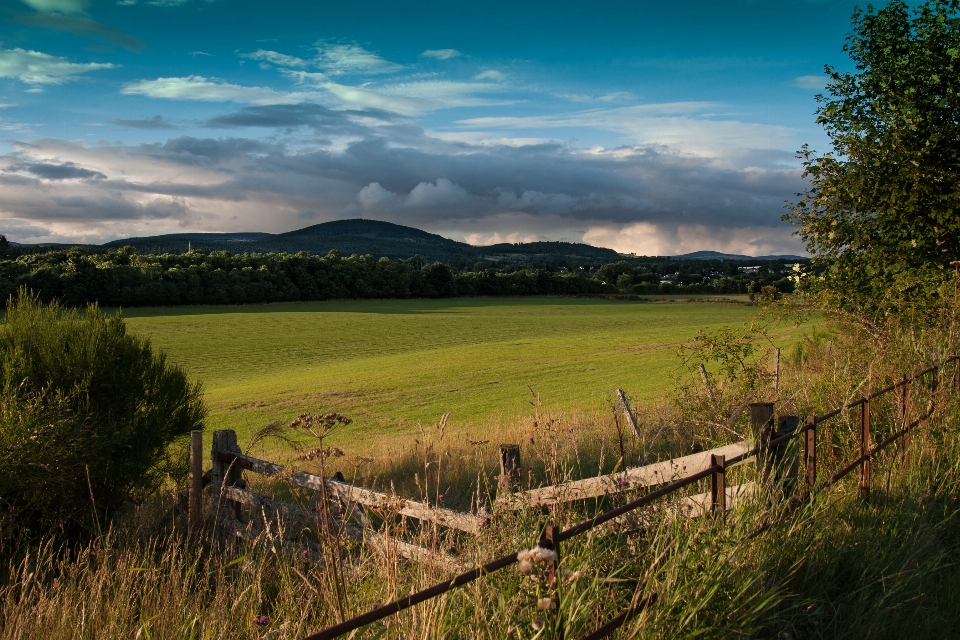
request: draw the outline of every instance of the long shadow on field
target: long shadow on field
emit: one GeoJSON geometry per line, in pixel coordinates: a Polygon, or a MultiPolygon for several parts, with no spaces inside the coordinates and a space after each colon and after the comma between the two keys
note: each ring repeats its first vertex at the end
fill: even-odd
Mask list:
{"type": "MultiPolygon", "coordinates": [[[[516,298],[472,298],[381,300],[356,300],[274,303],[243,305],[192,306],[123,308],[123,316],[129,318],[172,316],[277,313],[360,313],[394,315],[409,315],[431,313],[458,313],[462,308],[553,306],[558,305],[575,306],[619,305],[625,303],[618,301],[549,297],[516,298]]],[[[113,308],[103,308],[106,312],[113,313],[113,308]]]]}

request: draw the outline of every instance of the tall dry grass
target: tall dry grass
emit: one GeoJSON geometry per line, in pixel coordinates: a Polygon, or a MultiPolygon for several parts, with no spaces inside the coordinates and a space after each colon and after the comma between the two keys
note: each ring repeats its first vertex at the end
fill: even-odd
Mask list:
{"type": "MultiPolygon", "coordinates": [[[[726,518],[683,519],[664,509],[644,509],[645,527],[612,536],[593,531],[562,545],[560,567],[565,573],[556,594],[542,577],[523,575],[513,566],[361,630],[355,637],[424,638],[524,638],[579,637],[636,602],[656,594],[657,602],[625,626],[619,638],[747,637],[794,638],[940,638],[960,635],[960,436],[960,410],[949,374],[944,376],[936,394],[936,416],[911,440],[911,466],[904,467],[897,447],[874,460],[874,488],[869,506],[858,499],[855,475],[796,509],[761,492],[726,518]],[[559,595],[559,609],[550,608],[549,599],[559,595]]],[[[391,545],[363,545],[343,539],[312,552],[309,543],[324,539],[322,531],[308,532],[292,550],[274,524],[246,544],[220,548],[211,522],[198,541],[190,542],[172,496],[160,496],[115,522],[109,531],[86,545],[67,549],[45,544],[23,548],[8,560],[0,593],[0,636],[7,638],[298,638],[453,575],[450,569],[403,560],[391,545]]],[[[492,508],[498,470],[497,443],[522,443],[526,484],[548,484],[687,452],[691,446],[728,442],[748,430],[741,405],[745,386],[755,400],[776,401],[781,413],[820,413],[945,354],[952,342],[941,335],[892,335],[875,344],[843,331],[810,334],[794,352],[783,354],[779,383],[767,375],[770,363],[761,349],[752,355],[752,379],[724,377],[714,366],[706,386],[694,368],[673,402],[641,417],[642,438],[638,441],[616,414],[568,415],[546,410],[534,396],[530,415],[490,430],[489,442],[468,441],[439,425],[424,430],[417,446],[364,460],[325,458],[360,483],[460,509],[492,508]]],[[[498,514],[483,535],[473,538],[383,515],[378,521],[388,537],[403,538],[440,552],[455,551],[469,565],[533,546],[547,518],[565,528],[595,511],[629,499],[622,495],[594,503],[561,505],[547,515],[536,509],[498,514]]],[[[840,415],[821,429],[821,478],[857,453],[853,416],[840,415]]],[[[874,427],[878,437],[898,427],[899,398],[892,394],[875,404],[874,427]]],[[[926,410],[930,388],[915,390],[915,412],[926,410]]],[[[740,467],[737,481],[754,479],[750,468],[740,467]]],[[[286,488],[272,487],[295,499],[308,500],[286,488]]],[[[688,493],[708,490],[705,481],[688,493]]]]}

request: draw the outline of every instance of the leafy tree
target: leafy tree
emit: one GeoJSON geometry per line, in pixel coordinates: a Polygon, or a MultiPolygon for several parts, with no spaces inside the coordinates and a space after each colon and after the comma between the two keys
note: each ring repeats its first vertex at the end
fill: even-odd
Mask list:
{"type": "Polygon", "coordinates": [[[8,303],[6,317],[0,325],[0,542],[7,543],[19,536],[56,531],[70,539],[95,530],[117,509],[148,494],[164,480],[170,464],[183,465],[183,459],[170,459],[170,444],[201,428],[205,412],[199,384],[190,384],[181,368],[168,364],[162,354],[155,353],[147,340],[127,334],[121,316],[107,317],[94,305],[83,311],[66,309],[55,302],[45,306],[37,297],[21,289],[18,298],[8,303]]]}
{"type": "Polygon", "coordinates": [[[882,9],[857,10],[853,16],[853,32],[843,47],[856,66],[852,74],[827,66],[827,95],[818,95],[817,122],[825,128],[834,150],[820,156],[805,145],[800,152],[810,186],[784,218],[799,226],[799,234],[824,271],[825,288],[841,295],[840,304],[850,310],[872,313],[920,308],[936,302],[952,261],[960,259],[960,19],[957,0],[933,0],[913,10],[900,0],[895,0],[882,9]]]}

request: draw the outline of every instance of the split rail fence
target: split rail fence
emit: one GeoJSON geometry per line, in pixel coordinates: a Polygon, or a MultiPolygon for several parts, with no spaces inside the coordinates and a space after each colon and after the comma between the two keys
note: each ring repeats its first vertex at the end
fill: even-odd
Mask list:
{"type": "MultiPolygon", "coordinates": [[[[863,501],[869,501],[872,457],[898,440],[903,440],[903,465],[909,464],[910,433],[935,412],[934,398],[944,366],[954,362],[953,388],[960,387],[960,356],[952,356],[937,364],[822,415],[798,416],[781,416],[775,421],[773,403],[752,403],[750,409],[755,444],[745,441],[608,475],[517,492],[502,491],[494,503],[494,512],[540,507],[658,487],[648,494],[564,529],[546,523],[537,546],[554,552],[556,560],[549,564],[547,575],[555,578],[561,543],[601,526],[613,527],[614,533],[627,515],[709,477],[712,490],[674,502],[669,508],[687,517],[727,513],[739,500],[757,490],[755,482],[726,487],[726,470],[750,462],[757,462],[761,486],[778,483],[794,484],[799,496],[809,498],[860,468],[859,493],[863,501]],[[859,410],[860,456],[818,484],[817,426],[849,409],[859,410]],[[871,426],[871,404],[879,397],[900,389],[899,429],[873,445],[871,426]],[[910,420],[914,381],[930,376],[930,395],[925,412],[910,420]],[[796,438],[802,443],[802,454],[790,442],[796,438]]],[[[318,516],[337,523],[338,531],[366,544],[392,548],[402,557],[460,570],[466,568],[458,558],[386,536],[373,528],[367,512],[390,513],[478,536],[491,521],[489,513],[467,514],[354,486],[339,476],[327,478],[301,471],[285,474],[281,465],[242,454],[233,431],[215,431],[212,449],[212,502],[219,531],[231,539],[251,539],[259,535],[253,519],[241,521],[242,506],[261,516],[266,526],[272,521],[316,526],[318,516]],[[291,485],[318,492],[322,498],[307,509],[247,490],[241,473],[245,470],[266,476],[280,476],[291,485]]],[[[326,640],[347,634],[518,562],[517,553],[512,553],[312,635],[304,640],[326,640]]],[[[191,488],[188,512],[192,523],[200,523],[201,456],[200,433],[195,431],[191,449],[191,488]]],[[[501,487],[514,487],[520,476],[519,445],[501,445],[501,487]]],[[[607,636],[655,602],[653,593],[582,639],[593,640],[607,636]]],[[[302,544],[283,542],[291,551],[304,553],[302,544]]]]}

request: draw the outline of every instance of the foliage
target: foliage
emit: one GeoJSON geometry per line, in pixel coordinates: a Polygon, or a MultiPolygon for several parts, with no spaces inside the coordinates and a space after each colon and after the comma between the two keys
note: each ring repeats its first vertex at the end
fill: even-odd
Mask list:
{"type": "Polygon", "coordinates": [[[937,305],[948,292],[942,286],[951,261],[960,259],[960,18],[957,0],[932,0],[912,11],[904,1],[897,0],[880,9],[858,10],[853,17],[853,31],[844,47],[857,68],[853,74],[826,67],[830,80],[827,96],[818,95],[817,119],[831,140],[833,151],[820,156],[805,145],[800,152],[810,186],[785,218],[796,224],[808,250],[825,270],[822,286],[837,293],[839,307],[872,315],[937,305]]]}
{"type": "MultiPolygon", "coordinates": [[[[154,491],[165,476],[168,448],[176,439],[202,427],[205,412],[199,385],[190,384],[181,368],[168,364],[164,355],[154,353],[148,340],[128,334],[120,315],[107,319],[94,305],[84,311],[68,310],[55,302],[45,305],[34,295],[23,291],[8,303],[6,317],[0,326],[0,502],[4,516],[0,521],[0,543],[14,535],[36,534],[56,530],[70,538],[95,529],[121,507],[154,491]]],[[[181,467],[182,460],[171,461],[181,467]]]]}
{"type": "Polygon", "coordinates": [[[8,259],[0,259],[0,295],[10,296],[21,286],[37,291],[44,300],[60,299],[73,306],[96,302],[105,306],[143,306],[205,304],[232,304],[339,299],[392,299],[470,296],[585,295],[616,294],[653,295],[686,294],[740,294],[769,285],[782,292],[793,290],[784,261],[759,261],[750,272],[742,271],[737,260],[675,260],[668,258],[636,258],[600,265],[549,262],[499,263],[489,261],[449,263],[429,263],[419,256],[398,260],[362,255],[343,256],[335,250],[324,256],[301,253],[234,253],[196,250],[185,253],[139,254],[130,246],[98,252],[77,248],[20,252],[8,259]]]}

